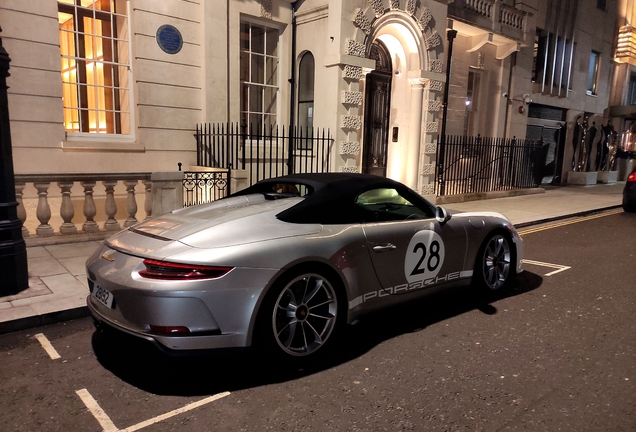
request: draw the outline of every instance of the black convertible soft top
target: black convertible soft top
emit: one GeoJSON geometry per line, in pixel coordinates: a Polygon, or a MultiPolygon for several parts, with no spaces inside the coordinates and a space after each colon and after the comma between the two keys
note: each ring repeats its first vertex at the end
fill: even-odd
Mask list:
{"type": "Polygon", "coordinates": [[[293,196],[304,196],[303,200],[292,207],[277,214],[277,218],[285,222],[296,223],[343,224],[360,222],[360,210],[355,204],[356,198],[362,193],[369,190],[379,188],[394,188],[403,196],[419,207],[424,207],[434,215],[434,207],[419,195],[401,183],[387,178],[368,174],[348,173],[310,173],[306,174],[293,174],[261,181],[230,196],[236,196],[252,194],[264,194],[272,199],[283,198],[293,196]],[[297,185],[304,186],[303,193],[297,189],[297,185]]]}

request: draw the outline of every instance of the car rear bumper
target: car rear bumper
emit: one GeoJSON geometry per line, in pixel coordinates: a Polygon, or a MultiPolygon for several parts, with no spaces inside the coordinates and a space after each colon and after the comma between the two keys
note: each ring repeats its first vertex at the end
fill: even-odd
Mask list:
{"type": "Polygon", "coordinates": [[[100,305],[89,295],[87,298],[87,305],[90,313],[94,320],[96,327],[112,329],[138,338],[150,343],[163,352],[170,355],[191,354],[197,351],[202,351],[220,348],[241,348],[247,346],[244,335],[238,334],[221,334],[219,330],[217,334],[213,334],[186,336],[163,336],[137,330],[117,322],[110,320],[99,312],[100,305]]]}

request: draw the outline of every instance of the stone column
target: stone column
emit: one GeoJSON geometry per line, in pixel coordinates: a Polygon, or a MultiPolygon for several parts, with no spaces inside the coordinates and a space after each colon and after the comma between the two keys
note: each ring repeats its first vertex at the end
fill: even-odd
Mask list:
{"type": "Polygon", "coordinates": [[[117,180],[109,180],[102,182],[105,187],[106,191],[105,210],[107,216],[107,220],[104,224],[104,229],[108,231],[117,231],[121,230],[120,224],[116,221],[115,216],[117,212],[117,207],[116,202],[114,198],[114,188],[118,182],[117,180]]]}
{"type": "Polygon", "coordinates": [[[75,182],[58,182],[58,186],[60,187],[62,195],[62,200],[60,210],[60,214],[64,222],[60,227],[60,232],[63,234],[73,234],[77,233],[77,229],[72,222],[74,215],[74,211],[70,196],[71,193],[70,190],[75,182]]]}
{"type": "Polygon", "coordinates": [[[127,191],[126,209],[128,216],[124,224],[125,227],[129,227],[137,223],[138,221],[135,216],[138,209],[135,196],[135,188],[139,181],[136,180],[125,180],[124,183],[126,187],[127,191]]]}
{"type": "Polygon", "coordinates": [[[52,236],[54,232],[53,228],[48,223],[51,217],[51,211],[47,196],[48,196],[48,189],[50,185],[50,182],[36,182],[34,185],[38,192],[38,202],[36,211],[36,215],[40,223],[40,224],[36,229],[36,234],[40,236],[52,236]]]}
{"type": "Polygon", "coordinates": [[[24,225],[27,218],[27,214],[22,199],[23,195],[23,191],[26,185],[25,183],[15,183],[16,202],[18,202],[17,211],[17,215],[22,224],[22,228],[21,230],[23,238],[29,237],[30,234],[28,230],[24,225]]]}
{"type": "Polygon", "coordinates": [[[145,191],[145,196],[144,209],[146,213],[145,221],[152,217],[152,206],[153,208],[152,199],[152,181],[148,180],[143,180],[144,187],[145,191]]]}
{"type": "Polygon", "coordinates": [[[409,126],[409,134],[407,148],[407,166],[406,185],[414,190],[418,190],[418,179],[420,160],[420,148],[422,125],[422,111],[424,82],[421,78],[410,80],[411,88],[411,93],[409,126]]]}
{"type": "Polygon", "coordinates": [[[84,199],[83,212],[85,219],[82,229],[83,231],[88,233],[95,232],[99,232],[99,227],[94,220],[96,213],[96,208],[93,197],[93,189],[97,183],[93,181],[82,181],[81,184],[84,189],[84,199]]]}

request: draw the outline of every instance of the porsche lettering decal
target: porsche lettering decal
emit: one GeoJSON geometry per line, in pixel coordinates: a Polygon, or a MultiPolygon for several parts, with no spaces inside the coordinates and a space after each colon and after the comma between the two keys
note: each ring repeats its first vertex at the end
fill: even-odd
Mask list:
{"type": "Polygon", "coordinates": [[[395,294],[401,294],[423,288],[443,282],[447,282],[467,278],[471,278],[473,274],[472,270],[468,271],[454,272],[442,276],[438,276],[428,279],[420,280],[382,289],[375,291],[369,292],[357,297],[349,302],[349,308],[352,309],[361,304],[373,299],[380,299],[395,294]]]}

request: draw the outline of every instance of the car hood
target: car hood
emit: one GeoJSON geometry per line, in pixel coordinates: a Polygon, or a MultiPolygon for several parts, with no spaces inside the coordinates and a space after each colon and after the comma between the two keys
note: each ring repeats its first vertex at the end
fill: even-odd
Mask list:
{"type": "MultiPolygon", "coordinates": [[[[141,247],[146,254],[154,247],[163,249],[167,246],[166,242],[176,241],[186,246],[198,248],[218,248],[281,238],[314,234],[320,232],[322,228],[320,224],[297,224],[282,222],[275,217],[278,213],[298,203],[303,198],[288,198],[276,200],[267,200],[262,194],[234,197],[196,206],[180,209],[135,225],[108,240],[109,245],[118,249],[136,251],[141,247]]],[[[174,247],[169,249],[174,252],[174,247]]]]}

